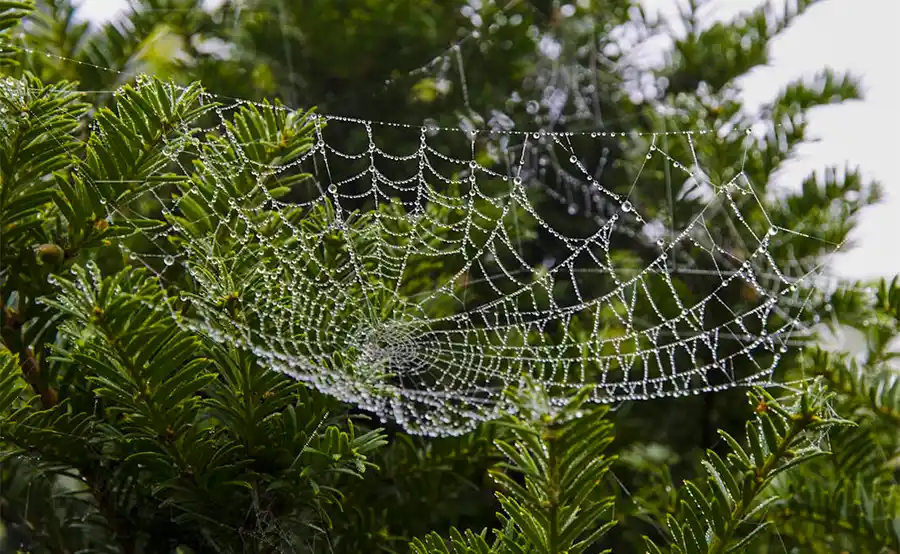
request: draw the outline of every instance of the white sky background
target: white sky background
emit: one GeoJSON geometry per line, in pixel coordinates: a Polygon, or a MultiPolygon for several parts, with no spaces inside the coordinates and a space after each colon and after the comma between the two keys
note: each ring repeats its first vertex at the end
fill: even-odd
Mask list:
{"type": "MultiPolygon", "coordinates": [[[[849,71],[862,78],[865,100],[817,108],[808,113],[808,136],[822,140],[802,147],[796,157],[785,165],[777,180],[785,186],[797,185],[812,171],[832,165],[860,166],[865,175],[882,182],[886,197],[880,204],[867,209],[852,237],[859,246],[834,258],[833,273],[841,277],[860,279],[900,274],[900,0],[825,0],[811,8],[770,45],[770,65],[752,72],[741,83],[748,108],[772,100],[786,84],[799,77],[812,76],[827,66],[838,71],[849,71]]],[[[710,17],[726,19],[759,5],[768,0],[718,0],[711,3],[710,17]]],[[[82,0],[85,17],[96,20],[110,18],[125,4],[125,0],[82,0]]],[[[672,14],[677,0],[642,0],[648,9],[672,14]]]]}

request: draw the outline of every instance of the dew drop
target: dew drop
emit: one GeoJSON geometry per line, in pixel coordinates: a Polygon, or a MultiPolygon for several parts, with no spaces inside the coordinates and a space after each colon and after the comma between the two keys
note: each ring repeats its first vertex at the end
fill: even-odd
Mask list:
{"type": "Polygon", "coordinates": [[[538,102],[534,100],[529,100],[526,105],[526,109],[527,113],[532,114],[532,115],[537,114],[540,109],[540,106],[538,102]]]}
{"type": "Polygon", "coordinates": [[[574,164],[575,163],[577,162],[577,157],[573,155],[569,159],[570,162],[574,164]]]}
{"type": "Polygon", "coordinates": [[[164,258],[164,262],[166,266],[171,266],[174,262],[174,257],[170,255],[166,255],[164,258]]]}
{"type": "Polygon", "coordinates": [[[425,125],[423,125],[423,129],[425,129],[425,133],[430,136],[434,136],[438,134],[440,128],[436,120],[430,118],[425,120],[425,125]]]}
{"type": "Polygon", "coordinates": [[[333,184],[328,187],[329,192],[333,194],[336,194],[338,190],[338,187],[334,184],[333,184]]]}
{"type": "Polygon", "coordinates": [[[622,203],[621,208],[623,212],[631,212],[633,208],[633,206],[630,202],[631,201],[626,201],[622,203]]]}

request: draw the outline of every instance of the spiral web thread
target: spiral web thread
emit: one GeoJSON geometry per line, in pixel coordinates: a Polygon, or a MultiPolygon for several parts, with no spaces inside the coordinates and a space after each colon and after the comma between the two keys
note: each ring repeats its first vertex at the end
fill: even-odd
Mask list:
{"type": "MultiPolygon", "coordinates": [[[[582,163],[579,150],[590,153],[613,133],[532,133],[421,127],[307,113],[239,101],[216,110],[222,121],[215,136],[223,137],[232,156],[223,155],[223,142],[191,137],[169,147],[172,162],[201,161],[201,175],[175,195],[156,187],[128,204],[110,203],[110,218],[147,211],[147,201],[160,205],[164,223],[141,231],[147,246],[129,256],[165,278],[182,274],[194,285],[180,296],[192,309],[169,306],[179,324],[220,341],[251,349],[266,364],[341,400],[400,424],[411,432],[432,435],[455,434],[516,409],[503,391],[523,387],[540,389],[550,410],[577,388],[590,387],[590,401],[602,403],[686,395],[743,385],[768,383],[795,330],[801,329],[798,280],[781,271],[769,251],[772,242],[792,233],[779,227],[755,228],[741,214],[750,206],[762,208],[750,182],[739,168],[727,182],[711,183],[697,158],[678,160],[659,144],[662,133],[644,136],[649,144],[628,195],[614,193],[582,163]],[[707,192],[705,207],[665,239],[632,200],[644,172],[666,166],[707,192]],[[244,109],[280,115],[288,125],[310,125],[310,140],[302,153],[284,164],[262,166],[254,161],[253,144],[235,135],[223,122],[244,109]],[[539,179],[548,158],[567,176],[564,191],[552,190],[539,179]],[[503,141],[508,166],[478,157],[485,147],[503,141]],[[703,290],[685,291],[673,276],[693,272],[705,279],[703,290]],[[619,255],[637,241],[653,253],[643,263],[619,255]],[[392,152],[378,141],[381,135],[415,144],[410,152],[392,152]],[[269,182],[295,175],[287,196],[273,197],[269,182]],[[525,250],[536,235],[542,247],[564,255],[552,259],[525,250]],[[743,252],[716,244],[723,232],[745,247],[743,252]],[[234,181],[239,175],[252,175],[251,184],[236,195],[234,181]],[[751,301],[733,305],[735,290],[751,301]],[[358,146],[341,150],[339,139],[358,146]]],[[[701,142],[726,140],[713,130],[666,132],[667,143],[686,142],[692,153],[701,142]]],[[[748,130],[744,150],[754,144],[748,130]]]]}

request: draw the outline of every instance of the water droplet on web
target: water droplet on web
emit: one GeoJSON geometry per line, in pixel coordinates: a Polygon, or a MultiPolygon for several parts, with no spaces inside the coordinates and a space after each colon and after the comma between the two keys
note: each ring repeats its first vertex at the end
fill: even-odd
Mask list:
{"type": "Polygon", "coordinates": [[[653,154],[649,153],[646,155],[646,159],[652,159],[652,155],[653,154]]]}
{"type": "Polygon", "coordinates": [[[438,134],[439,130],[439,126],[436,120],[429,118],[425,120],[425,124],[423,127],[427,135],[432,137],[438,134]]]}
{"type": "Polygon", "coordinates": [[[328,188],[328,191],[333,194],[336,194],[338,190],[338,188],[335,184],[331,184],[328,188]]]}
{"type": "Polygon", "coordinates": [[[514,181],[514,184],[519,185],[521,185],[522,181],[523,180],[519,177],[515,177],[513,181],[514,181]]]}
{"type": "Polygon", "coordinates": [[[665,245],[666,244],[664,239],[661,238],[657,240],[656,243],[659,247],[664,247],[665,245]]]}
{"type": "Polygon", "coordinates": [[[166,266],[171,266],[174,262],[174,257],[170,255],[166,255],[164,258],[164,262],[166,266]]]}
{"type": "Polygon", "coordinates": [[[626,201],[622,203],[621,208],[623,212],[631,212],[633,208],[633,206],[630,201],[626,201]]]}
{"type": "Polygon", "coordinates": [[[572,163],[577,163],[577,157],[573,155],[574,156],[570,156],[569,161],[572,163]]]}
{"type": "Polygon", "coordinates": [[[540,109],[540,106],[538,102],[534,100],[529,100],[526,105],[526,109],[527,113],[532,114],[532,115],[537,114],[540,109]]]}
{"type": "Polygon", "coordinates": [[[777,230],[775,227],[771,227],[768,232],[769,235],[772,236],[776,235],[778,231],[777,230]]]}

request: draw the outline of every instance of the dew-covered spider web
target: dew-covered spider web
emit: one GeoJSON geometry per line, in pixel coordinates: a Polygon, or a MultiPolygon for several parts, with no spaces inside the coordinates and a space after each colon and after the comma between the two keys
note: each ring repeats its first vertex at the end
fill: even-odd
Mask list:
{"type": "MultiPolygon", "coordinates": [[[[773,381],[773,373],[795,338],[809,332],[800,315],[809,294],[802,287],[818,268],[779,263],[791,238],[812,238],[769,219],[763,195],[745,172],[745,162],[762,143],[748,127],[655,132],[620,131],[557,132],[516,130],[510,117],[494,109],[489,117],[473,117],[459,44],[408,76],[434,70],[438,84],[458,73],[457,88],[469,110],[454,127],[376,121],[199,94],[199,104],[214,105],[201,124],[183,125],[166,146],[166,160],[153,180],[134,183],[94,181],[112,222],[139,221],[136,236],[123,247],[132,264],[150,268],[170,290],[168,310],[180,325],[218,341],[253,351],[263,364],[418,434],[451,435],[518,409],[509,391],[538,388],[553,408],[576,390],[588,388],[591,401],[605,403],[687,395],[773,381]],[[720,159],[703,159],[711,151],[720,159]]],[[[584,83],[598,72],[566,72],[551,58],[548,73],[533,79],[542,101],[516,99],[540,127],[575,121],[607,125],[587,104],[598,83],[584,83]],[[576,107],[566,116],[566,101],[576,107]]],[[[160,87],[171,106],[188,91],[175,85],[160,87]]],[[[160,84],[139,78],[134,89],[160,84]]]]}
{"type": "MultiPolygon", "coordinates": [[[[515,387],[540,387],[554,403],[581,387],[589,387],[591,401],[604,403],[684,395],[768,382],[796,327],[800,300],[796,281],[777,266],[769,248],[787,231],[764,220],[747,221],[743,212],[764,213],[752,185],[738,166],[726,182],[713,182],[697,158],[673,158],[670,148],[693,153],[706,143],[734,139],[708,130],[646,135],[631,189],[617,194],[582,163],[611,133],[528,133],[407,126],[302,112],[240,101],[215,109],[221,120],[216,134],[184,133],[185,140],[169,144],[169,158],[195,176],[173,192],[162,185],[108,204],[113,219],[160,208],[160,222],[142,226],[143,247],[129,255],[166,278],[189,281],[170,309],[181,324],[223,342],[251,349],[264,363],[333,396],[422,434],[450,434],[516,409],[504,392],[515,387]],[[703,207],[676,229],[662,229],[650,215],[659,208],[636,203],[638,187],[664,185],[641,176],[662,174],[668,168],[704,195],[703,207]],[[571,198],[560,204],[540,181],[541,160],[552,159],[578,186],[555,194],[571,198]],[[257,162],[295,132],[307,136],[275,163],[257,162]],[[489,145],[506,138],[507,164],[484,154],[489,145]],[[693,273],[694,291],[677,277],[693,273]],[[393,143],[414,144],[409,150],[391,151],[393,143]],[[250,121],[266,121],[271,129],[253,129],[250,121]]],[[[744,149],[755,144],[748,133],[744,149]]]]}

